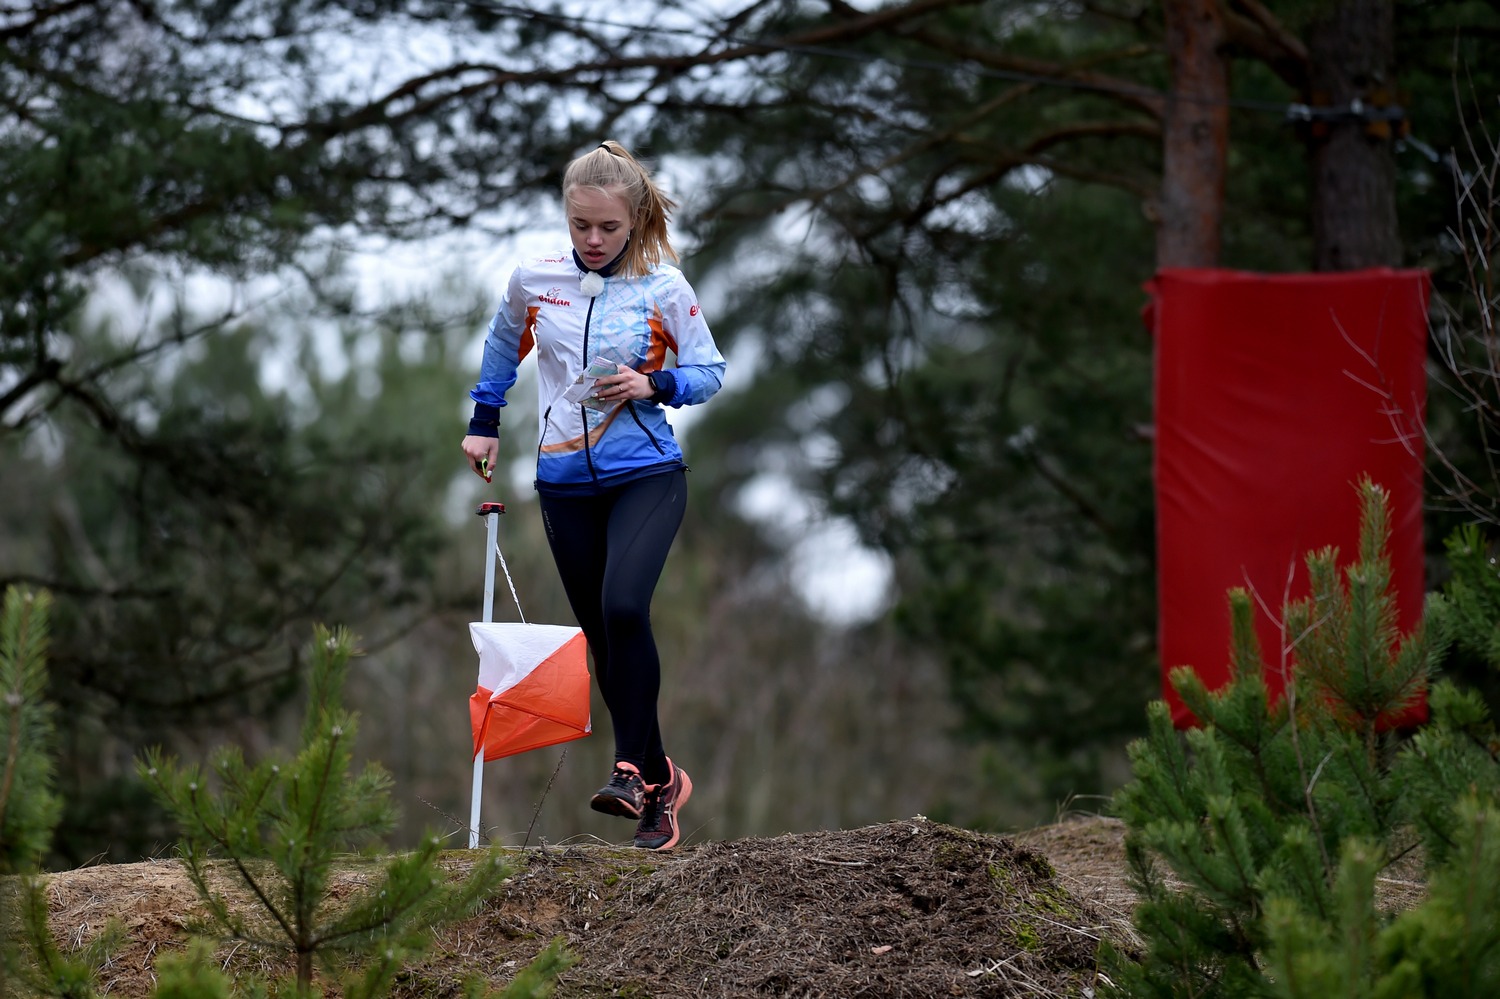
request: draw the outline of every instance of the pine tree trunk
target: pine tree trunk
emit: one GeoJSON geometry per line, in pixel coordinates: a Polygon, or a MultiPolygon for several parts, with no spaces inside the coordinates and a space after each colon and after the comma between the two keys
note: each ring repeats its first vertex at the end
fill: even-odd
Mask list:
{"type": "MultiPolygon", "coordinates": [[[[1339,271],[1400,264],[1401,250],[1395,203],[1395,167],[1393,147],[1387,135],[1374,134],[1364,121],[1336,121],[1315,129],[1312,141],[1314,270],[1339,271]]],[[[1336,0],[1326,19],[1317,22],[1308,35],[1311,76],[1311,102],[1314,106],[1347,107],[1356,99],[1369,106],[1394,92],[1394,20],[1392,0],[1336,0]]]]}
{"type": "Polygon", "coordinates": [[[1157,219],[1157,267],[1212,267],[1218,265],[1229,130],[1229,61],[1222,52],[1225,34],[1221,12],[1215,0],[1165,0],[1164,11],[1172,83],[1163,112],[1163,179],[1157,219]]]}

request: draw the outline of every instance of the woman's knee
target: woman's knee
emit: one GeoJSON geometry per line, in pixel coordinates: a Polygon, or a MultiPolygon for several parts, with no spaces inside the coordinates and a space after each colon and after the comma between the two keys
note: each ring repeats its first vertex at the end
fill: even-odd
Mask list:
{"type": "Polygon", "coordinates": [[[603,608],[606,627],[613,642],[625,637],[648,633],[650,629],[649,605],[633,599],[624,599],[616,601],[606,601],[603,608]]]}

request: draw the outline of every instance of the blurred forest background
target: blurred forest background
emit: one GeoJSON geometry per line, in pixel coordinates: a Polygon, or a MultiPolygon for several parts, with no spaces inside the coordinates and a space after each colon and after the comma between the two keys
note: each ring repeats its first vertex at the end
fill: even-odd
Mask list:
{"type": "MultiPolygon", "coordinates": [[[[470,793],[467,703],[478,669],[465,624],[480,614],[484,499],[506,502],[500,538],[528,620],[569,623],[529,488],[534,413],[523,382],[501,430],[515,473],[484,487],[459,455],[482,332],[518,247],[546,232],[565,239],[557,188],[567,159],[608,136],[650,161],[681,204],[675,234],[731,370],[724,393],[683,420],[694,498],[653,609],[666,670],[662,710],[671,752],[696,778],[683,829],[689,841],[858,825],[918,813],[975,828],[1013,829],[1096,806],[1125,779],[1124,750],[1156,692],[1150,340],[1139,316],[1154,268],[1184,261],[1161,236],[1180,209],[1170,141],[1181,107],[1221,110],[1228,131],[1210,264],[1277,272],[1378,263],[1431,269],[1438,327],[1465,331],[1476,317],[1460,195],[1494,164],[1500,9],[1471,0],[1042,0],[774,1],[510,4],[461,0],[59,0],[0,4],[0,581],[46,587],[56,596],[51,674],[63,750],[56,866],[156,855],[174,838],[131,769],[147,745],[189,755],[228,738],[256,753],[294,738],[305,647],[317,622],[350,626],[362,639],[349,690],[367,753],[393,771],[410,838],[429,827],[461,837],[470,793]],[[1391,209],[1389,232],[1328,254],[1326,149],[1341,130],[1357,137],[1391,209]],[[808,579],[854,557],[806,540],[822,523],[852,533],[885,567],[836,584],[873,597],[844,614],[808,598],[808,579]],[[1214,101],[1180,101],[1184,19],[1216,25],[1210,53],[1227,89],[1214,101]],[[1319,75],[1352,53],[1376,66],[1356,79],[1362,116],[1319,75]]],[[[610,765],[607,718],[596,698],[594,738],[486,768],[486,833],[507,843],[629,833],[585,804],[610,765]]],[[[1436,575],[1443,538],[1458,521],[1495,517],[1468,484],[1489,476],[1483,437],[1435,350],[1428,533],[1436,575]]],[[[515,615],[502,582],[496,616],[515,615]]]]}

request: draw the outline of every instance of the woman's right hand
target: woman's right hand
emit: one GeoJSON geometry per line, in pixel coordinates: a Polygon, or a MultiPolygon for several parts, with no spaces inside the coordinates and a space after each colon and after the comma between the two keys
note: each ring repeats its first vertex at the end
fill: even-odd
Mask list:
{"type": "Polygon", "coordinates": [[[490,481],[498,460],[498,438],[473,435],[468,435],[463,438],[461,446],[472,470],[486,480],[490,481]]]}

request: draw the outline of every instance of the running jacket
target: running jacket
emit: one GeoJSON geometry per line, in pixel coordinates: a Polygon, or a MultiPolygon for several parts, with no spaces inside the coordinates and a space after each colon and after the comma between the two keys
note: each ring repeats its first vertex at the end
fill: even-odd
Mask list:
{"type": "Polygon", "coordinates": [[[497,436],[498,409],[516,379],[519,362],[535,348],[539,376],[537,490],[546,493],[592,492],[636,478],[685,467],[681,451],[661,405],[652,400],[632,400],[602,406],[571,403],[561,398],[596,357],[646,373],[666,370],[669,353],[675,356],[675,367],[658,378],[671,388],[665,403],[674,407],[703,403],[720,389],[727,364],[714,341],[691,286],[678,268],[663,263],[641,278],[608,276],[598,297],[586,297],[580,285],[583,274],[570,251],[533,258],[517,267],[488,329],[478,383],[470,394],[476,409],[469,433],[497,436]]]}

